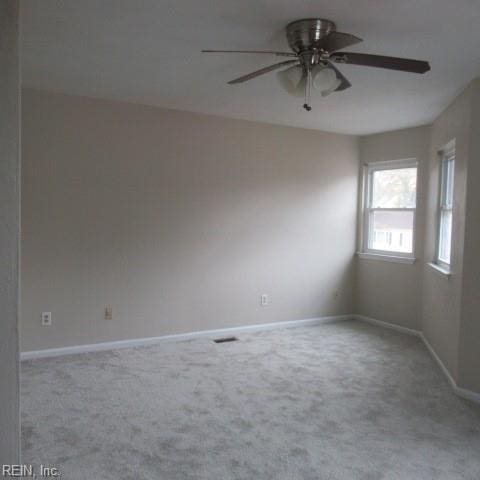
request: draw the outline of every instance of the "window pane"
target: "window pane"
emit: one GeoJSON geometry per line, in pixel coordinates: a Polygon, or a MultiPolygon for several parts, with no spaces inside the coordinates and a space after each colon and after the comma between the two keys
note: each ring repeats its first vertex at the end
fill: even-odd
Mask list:
{"type": "Polygon", "coordinates": [[[451,207],[453,204],[453,191],[454,169],[454,160],[455,159],[451,158],[446,161],[444,174],[445,176],[445,192],[444,205],[451,207]]]}
{"type": "Polygon", "coordinates": [[[438,256],[439,260],[447,264],[450,264],[451,243],[452,231],[452,210],[442,210],[441,213],[440,224],[439,247],[439,254],[438,256]]]}
{"type": "Polygon", "coordinates": [[[387,211],[376,211],[372,212],[371,222],[372,234],[369,236],[370,242],[369,248],[371,249],[405,253],[413,253],[413,229],[414,213],[411,211],[387,211]]]}
{"type": "Polygon", "coordinates": [[[416,204],[416,194],[417,168],[404,168],[400,169],[379,170],[373,172],[372,185],[372,208],[415,208],[416,204]]]}

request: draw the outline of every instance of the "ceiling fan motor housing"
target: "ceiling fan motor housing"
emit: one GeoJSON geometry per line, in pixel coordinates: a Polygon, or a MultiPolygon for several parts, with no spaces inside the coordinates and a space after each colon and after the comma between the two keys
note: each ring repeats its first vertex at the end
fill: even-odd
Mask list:
{"type": "Polygon", "coordinates": [[[294,52],[299,53],[307,51],[311,51],[316,49],[321,50],[319,43],[319,40],[335,30],[336,32],[336,26],[334,22],[326,19],[303,19],[292,22],[286,26],[286,31],[287,39],[290,47],[294,52]]]}

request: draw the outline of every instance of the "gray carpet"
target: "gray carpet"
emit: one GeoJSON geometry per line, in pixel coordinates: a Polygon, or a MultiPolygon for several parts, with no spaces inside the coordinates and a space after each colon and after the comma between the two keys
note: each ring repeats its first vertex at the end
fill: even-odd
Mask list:
{"type": "Polygon", "coordinates": [[[480,476],[480,407],[455,396],[432,358],[418,339],[355,321],[346,321],[315,327],[288,329],[240,335],[237,343],[216,344],[206,339],[24,362],[22,370],[23,463],[59,466],[64,479],[79,480],[151,480],[378,480],[478,480],[480,476]]]}

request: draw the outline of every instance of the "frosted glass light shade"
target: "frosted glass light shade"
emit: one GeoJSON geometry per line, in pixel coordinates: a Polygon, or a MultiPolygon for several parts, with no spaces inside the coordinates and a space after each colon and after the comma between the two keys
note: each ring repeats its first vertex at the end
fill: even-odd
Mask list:
{"type": "Polygon", "coordinates": [[[276,76],[279,83],[284,90],[288,93],[295,96],[303,96],[305,88],[306,79],[303,74],[303,68],[298,65],[293,66],[288,68],[288,69],[277,72],[276,76]]]}
{"type": "Polygon", "coordinates": [[[332,69],[321,65],[316,65],[312,70],[312,84],[315,89],[320,90],[322,96],[326,96],[336,90],[341,83],[341,80],[337,78],[336,72],[332,69]]]}

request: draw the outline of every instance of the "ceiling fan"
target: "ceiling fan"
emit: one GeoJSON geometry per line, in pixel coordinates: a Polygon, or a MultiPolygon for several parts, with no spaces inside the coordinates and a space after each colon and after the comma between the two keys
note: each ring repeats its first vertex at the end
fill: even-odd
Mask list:
{"type": "Polygon", "coordinates": [[[430,64],[425,61],[377,55],[339,51],[347,47],[360,43],[362,39],[350,34],[338,32],[335,23],[328,19],[300,19],[286,25],[286,36],[292,52],[232,50],[202,50],[202,52],[227,53],[247,53],[270,54],[290,58],[242,76],[228,82],[228,84],[236,84],[245,82],[259,76],[284,67],[289,67],[276,73],[281,86],[289,93],[296,96],[304,96],[305,100],[303,107],[306,111],[311,111],[310,96],[312,87],[321,92],[323,97],[335,91],[342,91],[351,87],[351,83],[333,64],[349,64],[389,69],[422,74],[430,70],[430,64]]]}

